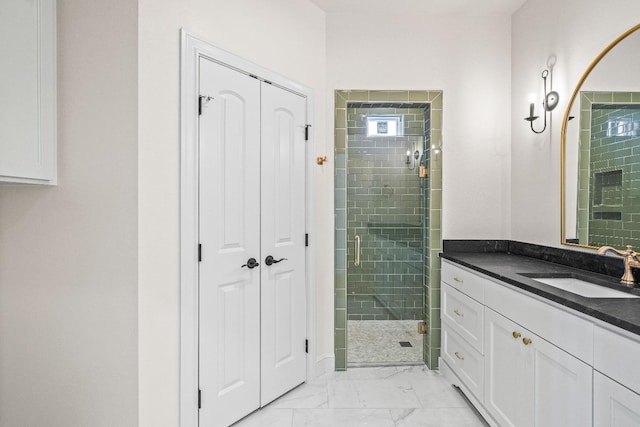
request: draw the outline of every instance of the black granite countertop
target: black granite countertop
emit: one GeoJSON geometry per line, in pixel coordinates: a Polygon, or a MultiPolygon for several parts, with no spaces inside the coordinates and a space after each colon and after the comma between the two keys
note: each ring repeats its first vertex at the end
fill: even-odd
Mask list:
{"type": "MultiPolygon", "coordinates": [[[[617,278],[582,269],[575,268],[527,256],[517,254],[500,252],[466,252],[446,251],[445,245],[445,251],[439,255],[445,259],[469,268],[541,297],[565,306],[636,334],[640,335],[640,298],[588,298],[547,285],[525,276],[520,273],[531,274],[558,275],[564,277],[575,277],[610,288],[640,296],[640,290],[637,286],[632,289],[622,286],[617,278]]],[[[623,263],[621,257],[618,262],[623,263]]]]}

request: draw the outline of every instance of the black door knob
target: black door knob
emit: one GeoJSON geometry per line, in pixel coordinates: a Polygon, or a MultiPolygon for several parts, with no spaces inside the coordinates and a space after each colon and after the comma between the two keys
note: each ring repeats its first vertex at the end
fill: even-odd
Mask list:
{"type": "Polygon", "coordinates": [[[273,264],[278,263],[284,260],[287,260],[287,258],[282,258],[278,260],[276,260],[270,255],[268,255],[265,259],[265,263],[268,267],[269,266],[273,264]]]}
{"type": "Polygon", "coordinates": [[[256,260],[255,258],[249,258],[246,264],[242,265],[241,268],[246,267],[250,269],[252,269],[258,266],[259,266],[259,264],[256,260]]]}

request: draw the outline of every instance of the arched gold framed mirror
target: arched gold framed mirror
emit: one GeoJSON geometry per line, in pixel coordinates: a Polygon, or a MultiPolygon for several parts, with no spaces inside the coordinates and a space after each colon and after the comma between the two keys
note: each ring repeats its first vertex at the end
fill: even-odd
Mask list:
{"type": "Polygon", "coordinates": [[[629,244],[640,248],[640,54],[640,23],[625,32],[608,45],[593,61],[581,77],[570,99],[562,121],[561,136],[561,244],[587,248],[595,248],[606,245],[620,247],[629,244]]]}

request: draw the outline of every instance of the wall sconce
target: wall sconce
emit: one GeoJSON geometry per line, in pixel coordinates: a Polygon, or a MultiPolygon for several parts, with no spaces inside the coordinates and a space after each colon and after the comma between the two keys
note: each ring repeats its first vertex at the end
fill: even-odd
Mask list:
{"type": "Polygon", "coordinates": [[[546,68],[541,74],[544,84],[544,90],[542,106],[543,106],[544,126],[542,130],[536,131],[533,126],[533,122],[539,118],[539,116],[535,116],[534,100],[530,100],[529,116],[523,119],[530,122],[531,129],[534,133],[539,134],[545,131],[547,126],[547,112],[551,112],[558,105],[559,99],[559,94],[555,91],[552,90],[552,75],[546,68]],[[550,77],[550,91],[547,93],[547,77],[550,77]]]}
{"type": "Polygon", "coordinates": [[[418,159],[420,156],[420,151],[416,149],[412,156],[412,155],[411,150],[407,150],[406,155],[406,160],[405,164],[406,164],[408,169],[411,170],[415,169],[415,163],[418,159]],[[411,156],[414,159],[413,164],[413,166],[410,166],[412,162],[411,161],[411,156]]]}

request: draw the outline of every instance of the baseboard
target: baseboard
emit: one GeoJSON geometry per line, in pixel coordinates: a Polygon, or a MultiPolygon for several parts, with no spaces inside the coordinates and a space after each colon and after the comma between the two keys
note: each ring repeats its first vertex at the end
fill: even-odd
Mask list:
{"type": "Polygon", "coordinates": [[[314,368],[311,379],[317,378],[328,373],[335,371],[335,354],[322,354],[324,355],[319,355],[315,363],[314,368]]]}

